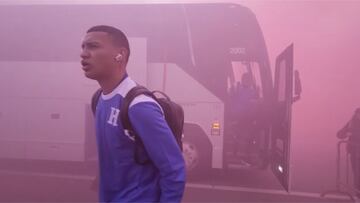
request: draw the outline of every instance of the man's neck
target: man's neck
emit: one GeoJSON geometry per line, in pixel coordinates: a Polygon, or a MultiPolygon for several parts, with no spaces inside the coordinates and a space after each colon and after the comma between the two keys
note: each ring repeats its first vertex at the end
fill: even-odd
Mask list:
{"type": "Polygon", "coordinates": [[[112,76],[114,77],[108,78],[105,80],[98,81],[98,82],[101,87],[104,95],[111,93],[122,81],[126,76],[126,72],[122,72],[119,74],[115,74],[112,76]]]}

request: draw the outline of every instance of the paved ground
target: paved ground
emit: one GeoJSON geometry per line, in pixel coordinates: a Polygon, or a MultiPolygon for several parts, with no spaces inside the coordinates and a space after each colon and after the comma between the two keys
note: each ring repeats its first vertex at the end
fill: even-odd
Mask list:
{"type": "MultiPolygon", "coordinates": [[[[0,202],[97,202],[97,192],[91,188],[96,170],[96,166],[90,164],[86,166],[67,163],[60,163],[8,162],[2,161],[0,164],[0,202]]],[[[206,177],[195,180],[189,181],[187,185],[183,202],[351,202],[348,198],[344,197],[328,198],[320,198],[320,194],[314,193],[292,192],[290,194],[284,191],[281,186],[269,171],[248,171],[235,170],[222,173],[213,173],[206,177]]]]}
{"type": "MultiPolygon", "coordinates": [[[[84,175],[67,175],[36,173],[23,173],[7,171],[0,171],[0,202],[97,202],[97,192],[91,189],[93,177],[84,175]]],[[[223,185],[214,185],[198,183],[188,183],[183,202],[351,202],[346,199],[328,199],[320,198],[317,194],[297,193],[289,194],[281,190],[261,189],[223,185]]]]}

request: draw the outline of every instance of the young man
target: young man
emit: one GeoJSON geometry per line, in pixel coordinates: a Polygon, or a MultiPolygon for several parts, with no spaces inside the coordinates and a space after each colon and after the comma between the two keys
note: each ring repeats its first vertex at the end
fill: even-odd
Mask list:
{"type": "Polygon", "coordinates": [[[125,133],[119,118],[121,105],[126,95],[136,84],[126,73],[126,67],[130,54],[129,43],[124,33],[114,27],[102,25],[89,28],[82,43],[81,64],[86,77],[97,80],[102,89],[102,93],[98,101],[95,114],[100,173],[99,188],[99,198],[101,202],[181,202],[185,185],[185,166],[181,151],[163,115],[160,105],[153,99],[144,95],[137,96],[130,105],[128,114],[132,125],[143,143],[146,152],[141,153],[142,157],[152,160],[147,164],[138,164],[134,158],[135,143],[134,138],[125,133]]]}

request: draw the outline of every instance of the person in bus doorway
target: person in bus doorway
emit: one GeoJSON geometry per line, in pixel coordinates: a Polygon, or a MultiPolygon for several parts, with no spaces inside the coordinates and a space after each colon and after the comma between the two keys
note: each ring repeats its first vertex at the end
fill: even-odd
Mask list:
{"type": "Polygon", "coordinates": [[[237,147],[241,148],[244,151],[245,155],[241,163],[245,166],[251,166],[256,158],[249,157],[251,153],[256,151],[256,146],[257,142],[256,131],[255,127],[257,106],[259,95],[256,89],[252,74],[249,72],[247,72],[242,75],[241,79],[241,83],[238,81],[236,88],[235,97],[234,97],[236,104],[235,109],[237,120],[237,140],[236,144],[241,143],[237,147]]]}
{"type": "Polygon", "coordinates": [[[256,103],[259,98],[259,95],[257,89],[256,89],[254,80],[252,74],[249,72],[247,72],[242,75],[241,79],[241,83],[239,82],[237,83],[236,90],[236,100],[238,105],[237,106],[237,112],[243,116],[244,117],[254,118],[254,113],[256,109],[256,103]]]}
{"type": "Polygon", "coordinates": [[[130,54],[130,49],[128,40],[124,33],[115,27],[100,25],[89,28],[82,42],[81,63],[85,76],[98,82],[102,90],[95,111],[96,130],[99,164],[99,202],[181,202],[185,186],[185,163],[180,149],[163,115],[161,107],[155,100],[145,95],[141,95],[135,98],[130,105],[129,116],[131,123],[143,143],[146,153],[142,155],[150,158],[150,163],[142,165],[137,163],[134,159],[134,141],[124,130],[118,119],[121,103],[129,90],[137,85],[128,75],[126,69],[130,54]]]}
{"type": "Polygon", "coordinates": [[[345,139],[348,138],[347,150],[350,155],[350,159],[352,167],[352,169],[354,177],[354,186],[357,191],[356,194],[359,199],[360,197],[360,108],[357,108],[354,113],[350,121],[348,121],[344,127],[338,131],[337,136],[337,137],[341,139],[345,139]]]}

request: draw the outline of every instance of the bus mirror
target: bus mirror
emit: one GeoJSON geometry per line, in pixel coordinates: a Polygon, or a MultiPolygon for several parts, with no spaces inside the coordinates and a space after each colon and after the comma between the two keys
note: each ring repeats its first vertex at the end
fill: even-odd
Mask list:
{"type": "Polygon", "coordinates": [[[293,102],[295,102],[299,100],[301,95],[302,89],[300,77],[300,75],[298,70],[294,70],[294,92],[295,96],[293,100],[293,102]]]}

